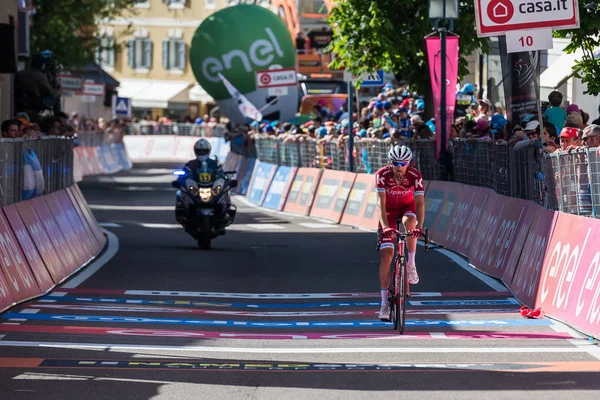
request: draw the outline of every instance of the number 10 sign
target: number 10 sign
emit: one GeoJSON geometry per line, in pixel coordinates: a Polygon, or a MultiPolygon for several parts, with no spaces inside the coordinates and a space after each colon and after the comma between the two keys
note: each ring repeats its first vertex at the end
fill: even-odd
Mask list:
{"type": "Polygon", "coordinates": [[[507,53],[511,53],[549,49],[553,48],[552,30],[548,28],[549,29],[537,29],[527,30],[507,31],[505,34],[506,39],[507,53]]]}

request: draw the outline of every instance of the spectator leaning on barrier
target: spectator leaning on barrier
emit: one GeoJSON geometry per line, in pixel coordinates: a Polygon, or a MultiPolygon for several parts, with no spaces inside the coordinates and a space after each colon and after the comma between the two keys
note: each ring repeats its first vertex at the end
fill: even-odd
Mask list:
{"type": "Polygon", "coordinates": [[[561,150],[568,150],[571,148],[576,147],[580,145],[579,133],[579,129],[572,127],[568,127],[563,128],[560,135],[561,150]]]}
{"type": "Polygon", "coordinates": [[[583,130],[582,139],[585,147],[592,148],[597,148],[600,152],[600,125],[593,124],[588,126],[583,130]]]}

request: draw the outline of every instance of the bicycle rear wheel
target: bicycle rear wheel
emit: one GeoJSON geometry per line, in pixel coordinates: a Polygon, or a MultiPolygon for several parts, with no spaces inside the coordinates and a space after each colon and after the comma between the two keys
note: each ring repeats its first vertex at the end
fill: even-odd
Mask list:
{"type": "Polygon", "coordinates": [[[403,258],[398,264],[398,269],[399,271],[397,284],[398,290],[398,294],[395,299],[395,303],[396,319],[398,321],[397,328],[400,334],[403,334],[405,330],[406,312],[407,279],[407,267],[406,263],[403,258]]]}

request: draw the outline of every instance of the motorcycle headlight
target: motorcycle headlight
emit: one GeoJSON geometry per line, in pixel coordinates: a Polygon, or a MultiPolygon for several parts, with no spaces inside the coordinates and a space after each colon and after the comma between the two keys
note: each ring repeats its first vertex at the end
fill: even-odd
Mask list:
{"type": "Polygon", "coordinates": [[[219,195],[221,193],[222,187],[220,186],[214,186],[212,190],[212,194],[215,196],[219,195]]]}
{"type": "Polygon", "coordinates": [[[197,196],[198,194],[198,188],[194,186],[189,186],[189,190],[190,192],[193,196],[197,196]]]}
{"type": "Polygon", "coordinates": [[[200,188],[198,192],[198,194],[200,198],[200,200],[204,202],[208,202],[211,200],[212,196],[212,192],[211,188],[200,188]]]}

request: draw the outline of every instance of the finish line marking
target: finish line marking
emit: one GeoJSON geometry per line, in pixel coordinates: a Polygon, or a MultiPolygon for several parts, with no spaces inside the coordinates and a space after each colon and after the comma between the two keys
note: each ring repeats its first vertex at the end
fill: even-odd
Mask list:
{"type": "MultiPolygon", "coordinates": [[[[258,299],[300,299],[323,298],[379,298],[381,294],[374,292],[334,293],[235,293],[213,292],[166,291],[156,290],[99,289],[79,288],[68,288],[62,287],[55,292],[49,294],[48,296],[52,296],[56,293],[64,292],[73,293],[98,294],[126,295],[149,296],[192,297],[233,298],[258,299]]],[[[410,297],[499,297],[506,296],[512,294],[506,290],[505,292],[412,292],[410,297]]]]}
{"type": "MultiPolygon", "coordinates": [[[[4,314],[3,319],[20,318],[27,320],[42,321],[62,321],[95,322],[107,323],[111,322],[122,323],[150,324],[229,327],[264,328],[311,328],[315,327],[326,328],[353,327],[390,327],[392,322],[383,322],[378,320],[368,321],[291,321],[248,321],[226,320],[208,320],[152,318],[113,316],[38,314],[29,314],[9,312],[4,314]]],[[[437,326],[441,327],[450,326],[545,326],[554,324],[550,319],[509,319],[507,320],[406,320],[406,326],[437,326]]]]}
{"type": "Polygon", "coordinates": [[[507,298],[500,300],[435,300],[413,301],[409,301],[409,305],[414,306],[488,306],[511,305],[521,305],[516,299],[512,298],[507,298]]]}
{"type": "MultiPolygon", "coordinates": [[[[407,332],[404,336],[390,330],[385,332],[327,333],[276,333],[262,332],[258,333],[181,330],[149,329],[145,328],[137,329],[118,327],[58,326],[54,325],[0,325],[0,332],[9,332],[88,335],[108,335],[165,338],[165,337],[178,338],[240,339],[251,340],[344,340],[363,339],[388,340],[445,340],[468,339],[486,339],[529,340],[550,339],[557,340],[574,339],[571,335],[565,332],[512,332],[490,331],[446,331],[444,337],[433,335],[438,332],[407,332]]],[[[0,345],[8,342],[0,339],[0,345]]],[[[56,342],[47,342],[53,345],[56,342]]],[[[80,343],[76,345],[89,345],[80,343]]]]}

